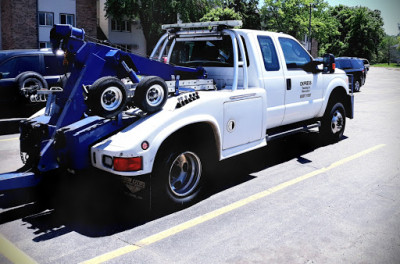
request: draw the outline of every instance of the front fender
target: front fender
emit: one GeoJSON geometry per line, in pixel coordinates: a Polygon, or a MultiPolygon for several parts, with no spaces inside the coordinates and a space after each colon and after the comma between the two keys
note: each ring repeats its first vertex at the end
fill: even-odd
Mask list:
{"type": "Polygon", "coordinates": [[[349,91],[348,80],[347,76],[343,74],[333,74],[332,79],[328,81],[327,87],[324,92],[323,99],[323,103],[320,110],[318,114],[318,117],[322,117],[324,114],[327,107],[332,94],[333,94],[335,90],[335,93],[340,90],[340,94],[342,94],[347,97],[343,99],[343,104],[347,104],[348,97],[350,97],[349,91]]]}

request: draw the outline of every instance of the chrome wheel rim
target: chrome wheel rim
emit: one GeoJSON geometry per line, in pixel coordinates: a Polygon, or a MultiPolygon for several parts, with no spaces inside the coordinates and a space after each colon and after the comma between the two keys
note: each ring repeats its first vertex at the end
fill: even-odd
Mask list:
{"type": "Polygon", "coordinates": [[[334,134],[338,133],[339,132],[343,129],[344,124],[344,120],[343,116],[339,110],[336,110],[333,114],[331,122],[331,129],[334,134]]]}
{"type": "Polygon", "coordinates": [[[24,80],[22,84],[21,91],[25,94],[23,95],[27,96],[38,90],[41,86],[41,85],[40,81],[34,78],[31,78],[24,80]]]}
{"type": "Polygon", "coordinates": [[[189,195],[195,190],[199,183],[202,172],[202,168],[200,159],[195,153],[187,151],[178,155],[172,163],[169,172],[169,179],[168,181],[169,187],[173,194],[177,196],[182,197],[189,195]]]}
{"type": "Polygon", "coordinates": [[[121,91],[118,87],[113,86],[106,88],[103,92],[101,96],[101,107],[107,111],[112,111],[117,109],[121,104],[123,99],[123,95],[121,91]]]}
{"type": "Polygon", "coordinates": [[[152,85],[147,91],[146,94],[146,98],[147,104],[154,107],[155,106],[157,106],[163,101],[164,97],[164,91],[162,86],[158,84],[154,84],[156,85],[152,85]]]}

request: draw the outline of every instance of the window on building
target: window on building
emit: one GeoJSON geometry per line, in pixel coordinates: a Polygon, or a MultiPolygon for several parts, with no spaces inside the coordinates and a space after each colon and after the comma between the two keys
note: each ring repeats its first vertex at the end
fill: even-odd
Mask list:
{"type": "Polygon", "coordinates": [[[122,21],[120,22],[116,20],[112,19],[111,22],[111,29],[112,31],[116,31],[131,32],[131,22],[129,21],[122,21]]]}
{"type": "Polygon", "coordinates": [[[75,19],[74,14],[60,14],[60,24],[71,24],[69,25],[75,26],[75,19]]]}
{"type": "Polygon", "coordinates": [[[53,26],[54,22],[54,14],[50,12],[38,12],[38,18],[40,27],[41,26],[53,26]]]}
{"type": "Polygon", "coordinates": [[[114,44],[116,47],[126,52],[131,52],[132,47],[130,46],[132,45],[126,44],[114,44]]]}
{"type": "Polygon", "coordinates": [[[40,49],[45,48],[51,48],[51,43],[49,42],[39,42],[39,48],[42,48],[40,49]]]}

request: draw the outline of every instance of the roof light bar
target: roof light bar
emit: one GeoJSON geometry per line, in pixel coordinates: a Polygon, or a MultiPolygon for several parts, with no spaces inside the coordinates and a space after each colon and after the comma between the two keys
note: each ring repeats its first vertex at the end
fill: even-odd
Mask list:
{"type": "Polygon", "coordinates": [[[242,26],[242,21],[240,20],[228,20],[226,21],[218,21],[202,22],[190,23],[186,23],[168,24],[162,25],[162,29],[164,30],[176,28],[204,28],[209,27],[224,26],[228,28],[234,28],[232,27],[242,26]]]}

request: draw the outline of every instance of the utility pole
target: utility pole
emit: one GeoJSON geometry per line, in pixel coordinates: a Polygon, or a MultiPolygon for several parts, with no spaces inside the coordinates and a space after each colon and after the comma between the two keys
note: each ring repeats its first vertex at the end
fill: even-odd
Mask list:
{"type": "Polygon", "coordinates": [[[310,3],[309,6],[309,26],[308,43],[308,48],[310,55],[312,50],[312,46],[311,29],[311,22],[312,8],[314,8],[317,6],[313,3],[310,3]]]}

